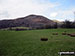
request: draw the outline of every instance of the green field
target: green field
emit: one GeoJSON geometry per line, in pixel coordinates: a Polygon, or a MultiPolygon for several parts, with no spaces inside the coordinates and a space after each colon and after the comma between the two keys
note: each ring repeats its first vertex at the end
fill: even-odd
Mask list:
{"type": "MultiPolygon", "coordinates": [[[[19,31],[2,31],[1,29],[0,34],[0,56],[59,56],[58,52],[61,51],[75,51],[75,37],[72,37],[65,35],[60,34],[65,31],[68,33],[75,33],[75,29],[45,29],[43,30],[33,30],[19,31]],[[48,38],[48,41],[40,41],[40,38],[48,38]],[[52,35],[52,33],[55,33],[53,32],[58,32],[58,35],[52,35]]],[[[74,55],[70,55],[68,56],[72,56],[74,55]]]]}

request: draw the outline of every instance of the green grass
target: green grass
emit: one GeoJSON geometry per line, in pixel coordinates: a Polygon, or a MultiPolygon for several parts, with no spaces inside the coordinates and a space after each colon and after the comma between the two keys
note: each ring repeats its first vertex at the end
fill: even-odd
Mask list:
{"type": "MultiPolygon", "coordinates": [[[[75,29],[45,29],[43,30],[32,30],[28,31],[30,30],[26,31],[2,31],[1,29],[0,34],[0,56],[59,56],[58,52],[61,51],[75,51],[75,37],[72,37],[65,35],[60,34],[65,31],[67,31],[69,33],[74,33],[75,31],[75,29]],[[48,38],[48,41],[40,41],[40,38],[43,38],[44,37],[48,38]],[[58,32],[58,35],[52,35],[53,32],[58,32]]],[[[72,56],[74,55],[70,55],[68,56],[72,56]]]]}
{"type": "MultiPolygon", "coordinates": [[[[28,27],[11,27],[11,29],[15,30],[15,29],[19,28],[17,29],[31,29],[28,27]]],[[[10,28],[3,28],[5,29],[0,29],[3,30],[9,30],[10,28]]]]}

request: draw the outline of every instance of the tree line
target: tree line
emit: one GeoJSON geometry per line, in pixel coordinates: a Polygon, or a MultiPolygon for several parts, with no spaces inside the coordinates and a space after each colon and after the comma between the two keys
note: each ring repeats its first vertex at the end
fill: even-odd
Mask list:
{"type": "Polygon", "coordinates": [[[75,28],[75,21],[72,21],[66,20],[61,24],[60,28],[75,28]]]}

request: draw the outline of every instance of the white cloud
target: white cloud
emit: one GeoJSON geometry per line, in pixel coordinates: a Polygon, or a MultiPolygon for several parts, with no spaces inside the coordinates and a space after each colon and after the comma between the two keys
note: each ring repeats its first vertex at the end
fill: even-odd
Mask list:
{"type": "Polygon", "coordinates": [[[54,12],[50,14],[50,19],[51,19],[54,20],[52,19],[56,20],[56,19],[60,21],[68,20],[72,21],[75,20],[74,18],[74,14],[75,8],[71,8],[71,6],[69,9],[65,10],[61,10],[59,9],[58,11],[54,11],[54,12]]]}
{"type": "Polygon", "coordinates": [[[64,19],[67,20],[65,19],[72,21],[74,20],[74,14],[75,8],[71,8],[71,9],[58,11],[59,15],[58,17],[64,20],[64,19]]]}
{"type": "MultiPolygon", "coordinates": [[[[59,5],[58,4],[54,4],[49,2],[43,3],[39,3],[39,0],[5,0],[7,1],[3,0],[1,4],[0,5],[0,12],[5,13],[3,12],[6,11],[9,13],[9,18],[13,18],[15,18],[25,16],[30,14],[34,14],[45,15],[45,13],[47,10],[55,7],[59,5]]],[[[4,18],[5,17],[6,18],[8,18],[8,17],[5,16],[3,17],[0,17],[0,18],[4,18]]],[[[43,1],[44,0],[42,0],[42,1],[43,1]]],[[[0,13],[0,14],[1,14],[2,13],[0,13]]],[[[3,15],[4,15],[4,14],[3,13],[3,15]]],[[[6,13],[6,15],[7,15],[7,14],[6,13]]]]}
{"type": "Polygon", "coordinates": [[[50,17],[56,17],[58,13],[54,12],[50,14],[50,17]]]}

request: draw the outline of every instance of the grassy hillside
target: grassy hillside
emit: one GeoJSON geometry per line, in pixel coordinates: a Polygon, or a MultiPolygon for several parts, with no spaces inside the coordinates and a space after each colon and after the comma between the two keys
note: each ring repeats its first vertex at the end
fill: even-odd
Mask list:
{"type": "Polygon", "coordinates": [[[0,56],[59,56],[58,53],[60,51],[75,51],[75,37],[72,37],[65,35],[60,34],[65,31],[67,31],[69,33],[74,33],[75,31],[75,29],[48,29],[46,30],[32,30],[28,31],[30,30],[26,31],[2,31],[1,29],[0,34],[0,56]],[[48,38],[48,41],[40,41],[40,38],[43,38],[44,37],[48,38]],[[52,33],[55,33],[53,32],[58,32],[58,35],[52,35],[52,33]]]}

